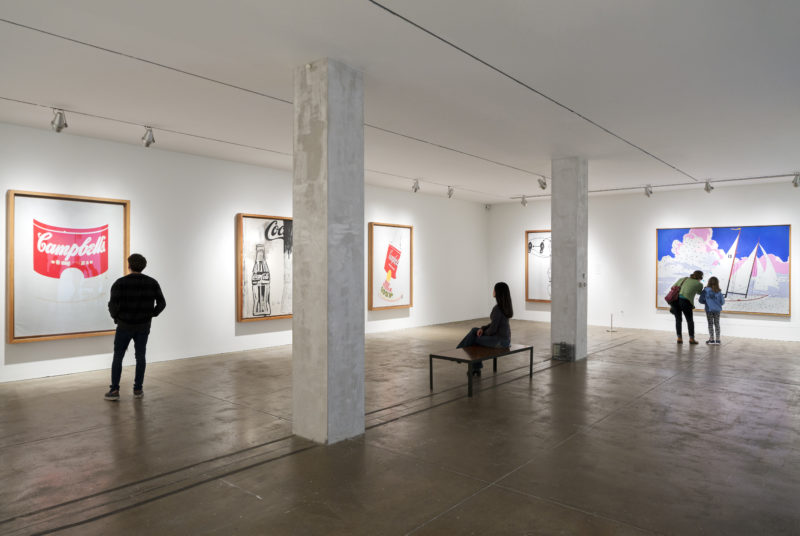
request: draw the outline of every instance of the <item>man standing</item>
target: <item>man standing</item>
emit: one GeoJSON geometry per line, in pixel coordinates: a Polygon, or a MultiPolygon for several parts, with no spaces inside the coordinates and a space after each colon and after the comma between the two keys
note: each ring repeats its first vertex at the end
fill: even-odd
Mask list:
{"type": "Polygon", "coordinates": [[[104,395],[105,400],[118,401],[123,358],[131,340],[134,341],[136,364],[133,392],[134,398],[143,398],[143,382],[146,365],[145,354],[152,318],[159,315],[167,305],[157,280],[141,273],[146,266],[146,260],[144,256],[134,253],[128,257],[128,265],[131,273],[119,279],[112,285],[108,304],[109,312],[117,325],[114,343],[110,391],[104,395]]]}

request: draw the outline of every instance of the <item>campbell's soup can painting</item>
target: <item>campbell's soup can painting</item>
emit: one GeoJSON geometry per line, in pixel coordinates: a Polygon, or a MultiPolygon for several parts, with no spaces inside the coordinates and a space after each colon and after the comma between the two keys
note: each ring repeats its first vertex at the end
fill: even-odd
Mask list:
{"type": "Polygon", "coordinates": [[[116,279],[124,275],[124,208],[120,205],[72,201],[60,199],[17,196],[15,200],[14,231],[14,333],[17,337],[110,330],[115,327],[107,309],[110,287],[116,279]]]}
{"type": "Polygon", "coordinates": [[[384,264],[384,269],[392,280],[397,278],[397,270],[401,253],[397,246],[390,244],[388,244],[386,258],[384,264]]]}
{"type": "Polygon", "coordinates": [[[34,255],[33,267],[36,272],[47,277],[59,279],[63,272],[71,267],[80,271],[84,278],[93,278],[107,271],[108,267],[108,224],[95,228],[66,228],[49,225],[33,219],[34,234],[33,257],[34,255]]]}

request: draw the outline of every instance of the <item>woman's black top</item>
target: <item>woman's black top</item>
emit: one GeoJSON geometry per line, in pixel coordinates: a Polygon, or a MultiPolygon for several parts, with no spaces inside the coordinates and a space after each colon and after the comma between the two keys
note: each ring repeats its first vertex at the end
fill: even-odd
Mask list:
{"type": "Polygon", "coordinates": [[[510,327],[509,320],[503,313],[499,306],[495,305],[491,312],[490,317],[491,323],[482,327],[484,337],[485,336],[495,336],[510,343],[510,327]]]}

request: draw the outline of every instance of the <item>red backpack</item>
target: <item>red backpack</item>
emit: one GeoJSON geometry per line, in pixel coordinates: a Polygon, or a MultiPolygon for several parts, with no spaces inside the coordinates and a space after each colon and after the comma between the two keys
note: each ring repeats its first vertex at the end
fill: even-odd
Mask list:
{"type": "Polygon", "coordinates": [[[684,282],[688,279],[685,276],[683,279],[679,280],[677,284],[671,287],[669,291],[665,297],[665,301],[670,305],[677,301],[678,301],[681,287],[684,282]]]}

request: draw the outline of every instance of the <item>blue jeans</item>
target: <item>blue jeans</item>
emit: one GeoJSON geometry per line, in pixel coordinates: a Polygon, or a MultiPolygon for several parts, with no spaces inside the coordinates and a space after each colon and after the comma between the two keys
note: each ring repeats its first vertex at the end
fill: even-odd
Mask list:
{"type": "Polygon", "coordinates": [[[149,329],[145,330],[131,330],[118,327],[116,331],[114,342],[114,350],[111,371],[111,382],[110,389],[114,390],[118,390],[122,371],[122,362],[126,351],[132,339],[134,342],[136,365],[133,389],[138,390],[142,389],[143,381],[146,365],[145,355],[147,342],[149,335],[149,329]]]}
{"type": "MultiPolygon", "coordinates": [[[[506,348],[510,346],[510,340],[501,339],[501,337],[484,335],[478,336],[477,332],[479,328],[472,328],[470,332],[466,335],[458,345],[457,348],[461,348],[471,346],[480,346],[494,348],[506,348]]],[[[482,368],[483,364],[479,362],[473,367],[477,370],[482,368]]]]}

